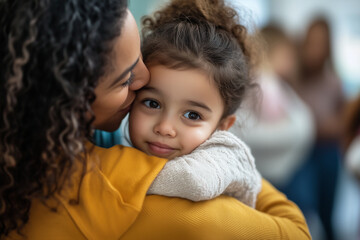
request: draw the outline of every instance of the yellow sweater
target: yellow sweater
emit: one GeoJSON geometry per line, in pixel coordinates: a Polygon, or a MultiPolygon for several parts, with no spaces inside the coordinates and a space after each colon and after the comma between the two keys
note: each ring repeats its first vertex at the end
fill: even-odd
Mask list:
{"type": "MultiPolygon", "coordinates": [[[[150,157],[134,149],[120,146],[114,146],[108,150],[93,146],[89,161],[100,163],[90,167],[81,184],[79,204],[70,204],[68,199],[77,196],[77,186],[68,187],[63,193],[54,200],[47,202],[48,207],[38,201],[33,201],[31,208],[29,221],[21,232],[29,239],[122,239],[126,240],[161,239],[311,239],[303,215],[297,207],[265,181],[263,181],[263,188],[260,194],[256,208],[262,212],[257,211],[230,197],[222,196],[213,200],[196,203],[183,199],[158,196],[145,196],[146,192],[153,180],[164,165],[167,160],[154,157],[150,157]],[[56,211],[49,210],[54,206],[58,206],[56,211]]],[[[12,231],[8,239],[24,239],[12,231]]]]}

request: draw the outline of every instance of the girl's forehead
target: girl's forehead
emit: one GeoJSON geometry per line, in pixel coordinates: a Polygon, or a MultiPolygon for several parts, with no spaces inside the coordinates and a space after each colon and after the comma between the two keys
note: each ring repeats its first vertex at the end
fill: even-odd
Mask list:
{"type": "Polygon", "coordinates": [[[205,71],[197,69],[191,69],[179,70],[171,69],[161,65],[157,65],[155,66],[149,67],[150,75],[151,75],[150,80],[145,89],[151,89],[161,95],[168,99],[195,99],[209,102],[209,103],[221,101],[221,96],[216,84],[209,76],[205,71]]]}

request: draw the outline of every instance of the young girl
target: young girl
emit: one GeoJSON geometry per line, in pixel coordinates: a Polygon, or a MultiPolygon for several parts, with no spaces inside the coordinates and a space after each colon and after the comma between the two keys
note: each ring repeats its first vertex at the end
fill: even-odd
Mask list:
{"type": "MultiPolygon", "coordinates": [[[[234,111],[238,108],[246,93],[253,85],[250,75],[250,52],[246,40],[247,36],[245,27],[239,24],[234,10],[224,5],[221,1],[214,3],[199,1],[189,12],[178,14],[173,5],[158,11],[155,20],[150,17],[144,19],[143,58],[149,69],[151,76],[150,82],[138,92],[129,117],[129,131],[132,145],[147,154],[174,160],[167,163],[150,188],[148,193],[161,195],[181,197],[196,201],[209,199],[224,193],[235,197],[254,208],[257,194],[261,187],[261,179],[255,167],[254,160],[247,146],[232,134],[224,131],[214,132],[218,130],[228,130],[235,121],[234,111]]],[[[187,1],[174,1],[171,3],[186,5],[187,1]]]]}

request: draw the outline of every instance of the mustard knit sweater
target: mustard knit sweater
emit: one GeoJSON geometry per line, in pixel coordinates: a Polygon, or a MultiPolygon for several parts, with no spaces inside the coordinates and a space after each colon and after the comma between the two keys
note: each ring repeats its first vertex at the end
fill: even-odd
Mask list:
{"type": "MultiPolygon", "coordinates": [[[[99,148],[89,144],[90,153],[88,158],[89,162],[88,172],[83,179],[80,189],[79,204],[69,204],[69,198],[76,198],[78,191],[78,185],[69,186],[54,199],[47,202],[48,207],[36,200],[32,202],[29,219],[22,231],[23,236],[19,236],[15,231],[11,233],[8,239],[21,239],[25,236],[29,239],[122,239],[127,240],[158,239],[207,239],[311,239],[304,217],[298,207],[264,180],[262,184],[262,190],[258,196],[256,210],[231,197],[221,196],[215,199],[196,203],[183,199],[152,195],[146,197],[146,192],[158,173],[164,165],[167,160],[148,156],[138,150],[118,145],[108,149],[99,148]],[[56,207],[56,211],[50,209],[56,207]]],[[[79,174],[74,174],[75,183],[79,174]]]]}

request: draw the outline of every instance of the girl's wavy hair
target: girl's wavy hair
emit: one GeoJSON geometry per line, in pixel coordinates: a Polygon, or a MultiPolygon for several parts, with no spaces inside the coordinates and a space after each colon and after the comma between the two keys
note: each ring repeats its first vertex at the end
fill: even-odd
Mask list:
{"type": "MultiPolygon", "coordinates": [[[[16,229],[20,234],[20,230],[28,220],[32,199],[36,198],[43,202],[62,190],[74,172],[77,164],[82,169],[81,180],[85,173],[86,161],[85,140],[91,136],[91,123],[94,118],[91,109],[91,104],[95,99],[94,89],[97,85],[100,77],[104,76],[110,57],[114,39],[119,35],[126,13],[127,1],[122,0],[0,0],[0,7],[0,132],[0,237],[8,235],[10,231],[16,229]]],[[[81,184],[81,181],[73,184],[81,184]]]]}
{"type": "Polygon", "coordinates": [[[235,9],[225,4],[223,0],[172,0],[169,4],[159,11],[155,12],[153,16],[147,16],[142,19],[143,29],[142,34],[143,40],[142,47],[142,51],[144,62],[149,66],[158,64],[163,65],[172,69],[201,69],[208,73],[217,86],[224,101],[225,111],[224,109],[223,117],[233,114],[239,107],[243,99],[250,89],[257,85],[253,82],[252,71],[257,54],[252,41],[252,37],[248,32],[246,27],[240,23],[240,19],[239,15],[235,9]]]}

